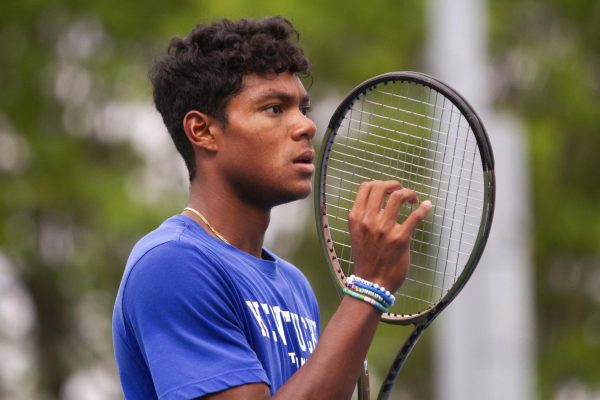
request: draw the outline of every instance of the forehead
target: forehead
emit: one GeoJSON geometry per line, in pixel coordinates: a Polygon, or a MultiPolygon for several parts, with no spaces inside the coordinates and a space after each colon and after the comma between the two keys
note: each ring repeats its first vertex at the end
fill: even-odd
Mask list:
{"type": "Polygon", "coordinates": [[[259,100],[266,97],[287,97],[291,100],[302,102],[308,101],[308,94],[298,76],[289,72],[285,72],[278,74],[270,74],[266,75],[250,74],[244,77],[241,91],[235,96],[241,100],[259,100]]]}

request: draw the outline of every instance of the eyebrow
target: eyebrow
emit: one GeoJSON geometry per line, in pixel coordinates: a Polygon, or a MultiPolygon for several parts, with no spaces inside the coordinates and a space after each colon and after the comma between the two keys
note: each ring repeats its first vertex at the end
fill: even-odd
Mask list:
{"type": "MultiPolygon", "coordinates": [[[[273,91],[258,97],[260,101],[272,99],[277,99],[283,102],[290,103],[295,103],[295,96],[291,95],[286,92],[277,91],[273,91]]],[[[300,99],[300,105],[305,105],[310,104],[310,96],[307,94],[300,99]]]]}

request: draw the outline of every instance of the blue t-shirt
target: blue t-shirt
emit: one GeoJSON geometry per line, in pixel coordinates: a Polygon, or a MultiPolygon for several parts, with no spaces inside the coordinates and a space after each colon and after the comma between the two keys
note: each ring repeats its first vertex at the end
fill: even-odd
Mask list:
{"type": "Polygon", "coordinates": [[[307,280],[297,268],[264,249],[264,255],[272,260],[256,258],[211,236],[192,219],[178,215],[168,219],[157,229],[140,240],[130,255],[117,296],[113,316],[113,340],[119,373],[125,397],[129,400],[142,399],[191,399],[244,384],[262,382],[268,384],[272,395],[300,368],[315,348],[319,333],[319,313],[315,296],[307,280]]]}

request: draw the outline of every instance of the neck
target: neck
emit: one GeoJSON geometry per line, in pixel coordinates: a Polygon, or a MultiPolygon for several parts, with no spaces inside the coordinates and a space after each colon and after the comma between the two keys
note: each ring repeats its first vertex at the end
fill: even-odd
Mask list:
{"type": "MultiPolygon", "coordinates": [[[[270,222],[270,210],[261,209],[240,201],[232,194],[213,191],[201,190],[201,185],[192,183],[188,205],[201,213],[213,229],[235,247],[258,258],[261,258],[265,232],[270,222]]],[[[193,219],[213,236],[218,237],[197,215],[189,211],[182,212],[193,219]]]]}

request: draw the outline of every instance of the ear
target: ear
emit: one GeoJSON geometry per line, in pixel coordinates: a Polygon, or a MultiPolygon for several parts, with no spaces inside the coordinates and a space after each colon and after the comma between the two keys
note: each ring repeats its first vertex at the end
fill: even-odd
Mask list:
{"type": "Polygon", "coordinates": [[[191,110],[183,117],[183,128],[185,133],[193,147],[207,150],[211,152],[216,152],[218,149],[217,142],[215,138],[215,133],[218,129],[220,125],[211,117],[197,110],[191,110]]]}

